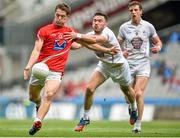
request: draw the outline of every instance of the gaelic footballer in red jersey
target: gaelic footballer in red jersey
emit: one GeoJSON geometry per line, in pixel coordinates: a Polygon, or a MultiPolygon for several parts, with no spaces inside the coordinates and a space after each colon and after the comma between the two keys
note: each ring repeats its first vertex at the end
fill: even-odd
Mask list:
{"type": "Polygon", "coordinates": [[[69,17],[71,10],[71,9],[67,4],[63,3],[56,5],[54,19],[53,23],[40,28],[37,35],[37,40],[35,41],[35,45],[28,62],[24,70],[24,79],[27,80],[30,75],[29,90],[29,99],[36,104],[37,113],[32,126],[29,131],[30,136],[31,135],[35,135],[34,134],[41,129],[42,123],[42,122],[48,111],[50,107],[50,105],[54,96],[57,92],[58,91],[61,84],[61,80],[63,75],[64,69],[68,56],[69,50],[72,45],[73,49],[80,48],[80,45],[76,43],[72,44],[71,40],[68,41],[64,39],[64,35],[63,37],[64,32],[70,32],[73,30],[65,25],[69,17]],[[43,62],[48,65],[50,71],[47,77],[43,80],[41,80],[30,74],[32,67],[35,63],[40,63],[43,62]],[[43,87],[44,87],[44,96],[40,98],[40,93],[43,87]]]}

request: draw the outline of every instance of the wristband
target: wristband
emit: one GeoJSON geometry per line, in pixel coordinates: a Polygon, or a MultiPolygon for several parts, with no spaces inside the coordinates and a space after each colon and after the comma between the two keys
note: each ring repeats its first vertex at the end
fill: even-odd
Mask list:
{"type": "Polygon", "coordinates": [[[26,71],[30,70],[30,68],[24,68],[25,72],[26,71]]]}
{"type": "Polygon", "coordinates": [[[81,34],[77,33],[77,38],[79,39],[83,36],[81,34]]]}
{"type": "Polygon", "coordinates": [[[26,71],[30,70],[30,67],[25,67],[24,70],[26,71]]]}

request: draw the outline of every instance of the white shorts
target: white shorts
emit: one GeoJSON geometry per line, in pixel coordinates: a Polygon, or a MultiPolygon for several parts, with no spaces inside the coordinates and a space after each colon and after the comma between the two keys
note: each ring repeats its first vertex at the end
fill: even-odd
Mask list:
{"type": "Polygon", "coordinates": [[[31,73],[31,75],[30,79],[29,84],[34,85],[39,85],[44,86],[45,82],[49,80],[56,80],[60,82],[61,82],[62,78],[63,74],[62,76],[63,73],[59,72],[50,71],[48,76],[43,80],[35,78],[31,73]]]}
{"type": "Polygon", "coordinates": [[[114,82],[118,83],[122,86],[128,86],[131,82],[131,77],[129,65],[127,61],[123,62],[125,63],[121,65],[119,64],[107,64],[100,61],[99,62],[96,68],[95,67],[95,71],[97,71],[101,73],[105,78],[106,79],[108,79],[110,77],[113,81],[114,82]]]}
{"type": "Polygon", "coordinates": [[[150,70],[151,72],[150,67],[150,61],[141,61],[143,62],[137,61],[139,62],[134,62],[133,64],[129,64],[131,72],[132,79],[133,78],[137,76],[141,76],[150,77],[150,70]]]}

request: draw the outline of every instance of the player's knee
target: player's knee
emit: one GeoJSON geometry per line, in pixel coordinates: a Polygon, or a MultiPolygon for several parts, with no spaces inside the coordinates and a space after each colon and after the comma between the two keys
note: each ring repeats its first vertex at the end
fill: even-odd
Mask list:
{"type": "Polygon", "coordinates": [[[45,96],[44,97],[45,100],[52,100],[52,99],[54,95],[54,93],[52,92],[46,92],[45,96]]]}
{"type": "Polygon", "coordinates": [[[86,92],[93,93],[94,93],[95,89],[90,85],[88,85],[86,89],[86,92]]]}
{"type": "Polygon", "coordinates": [[[138,91],[137,93],[136,91],[136,98],[137,100],[143,96],[142,91],[138,91]]]}

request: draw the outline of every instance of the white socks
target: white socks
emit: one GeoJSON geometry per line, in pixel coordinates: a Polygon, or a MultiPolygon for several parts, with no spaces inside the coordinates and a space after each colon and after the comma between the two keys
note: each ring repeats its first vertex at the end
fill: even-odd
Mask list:
{"type": "Polygon", "coordinates": [[[83,118],[88,120],[89,118],[89,114],[90,110],[84,110],[84,113],[83,118]]]}
{"type": "Polygon", "coordinates": [[[137,105],[135,101],[134,103],[130,103],[130,107],[132,111],[136,111],[137,109],[137,105]]]}
{"type": "Polygon", "coordinates": [[[136,122],[137,124],[141,124],[141,120],[138,119],[136,122]]]}
{"type": "Polygon", "coordinates": [[[141,120],[137,120],[134,125],[135,128],[140,128],[141,130],[141,120]]]}
{"type": "Polygon", "coordinates": [[[35,122],[39,121],[42,122],[39,118],[36,117],[34,121],[35,122]]]}

